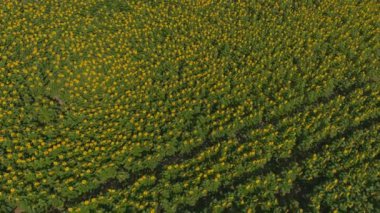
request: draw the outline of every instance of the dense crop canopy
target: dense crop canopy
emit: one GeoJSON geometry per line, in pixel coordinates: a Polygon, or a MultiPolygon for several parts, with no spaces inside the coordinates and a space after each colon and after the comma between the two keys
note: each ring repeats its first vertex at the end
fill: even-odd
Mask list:
{"type": "Polygon", "coordinates": [[[169,212],[268,212],[329,211],[370,212],[380,208],[379,156],[380,148],[380,62],[380,5],[377,1],[323,0],[178,1],[126,0],[0,0],[0,212],[10,212],[17,207],[27,212],[122,212],[126,211],[169,212]]]}

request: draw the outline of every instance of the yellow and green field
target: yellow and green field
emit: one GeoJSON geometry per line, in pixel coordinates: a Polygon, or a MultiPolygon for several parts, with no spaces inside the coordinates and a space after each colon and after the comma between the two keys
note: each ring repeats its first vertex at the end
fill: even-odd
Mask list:
{"type": "Polygon", "coordinates": [[[172,0],[0,0],[0,212],[94,212],[376,212],[380,210],[380,2],[373,0],[238,0],[234,1],[172,0]]]}

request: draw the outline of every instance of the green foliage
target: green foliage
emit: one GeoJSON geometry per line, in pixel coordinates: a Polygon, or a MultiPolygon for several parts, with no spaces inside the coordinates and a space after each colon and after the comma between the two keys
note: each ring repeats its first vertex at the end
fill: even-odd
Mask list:
{"type": "Polygon", "coordinates": [[[378,26],[380,4],[373,1],[307,0],[197,1],[99,0],[73,1],[63,0],[29,1],[0,1],[0,212],[11,212],[17,207],[27,212],[334,212],[377,212],[380,208],[379,181],[380,123],[379,45],[378,26]]]}

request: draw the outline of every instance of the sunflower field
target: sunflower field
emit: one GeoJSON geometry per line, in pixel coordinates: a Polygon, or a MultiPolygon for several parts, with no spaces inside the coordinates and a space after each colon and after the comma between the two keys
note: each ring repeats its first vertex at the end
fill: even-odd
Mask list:
{"type": "Polygon", "coordinates": [[[380,212],[380,3],[375,0],[240,0],[233,1],[187,0],[0,0],[0,212],[181,212],[380,212]]]}

